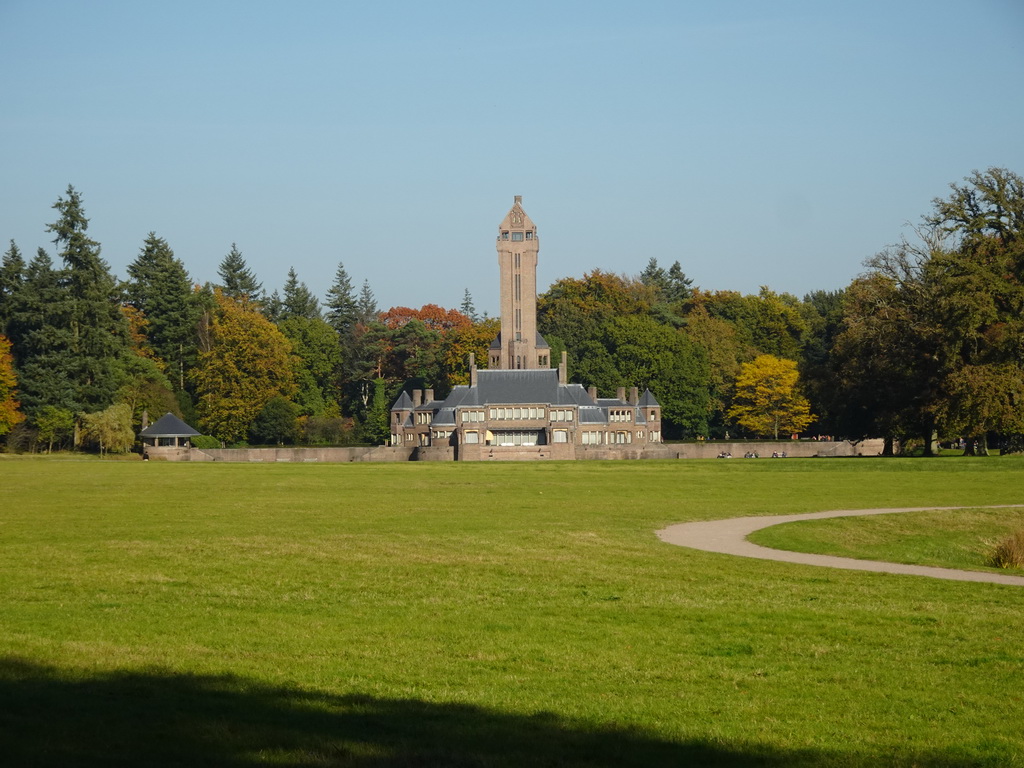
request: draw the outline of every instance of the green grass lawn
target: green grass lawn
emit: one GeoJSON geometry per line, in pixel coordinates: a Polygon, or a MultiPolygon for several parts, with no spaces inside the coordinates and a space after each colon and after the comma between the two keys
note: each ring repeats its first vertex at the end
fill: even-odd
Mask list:
{"type": "Polygon", "coordinates": [[[676,521],[844,508],[1020,504],[1024,461],[1003,457],[938,461],[908,459],[450,464],[246,465],[0,459],[0,762],[13,765],[568,766],[720,765],[725,766],[1024,766],[1024,590],[1014,587],[824,569],[699,552],[661,543],[653,532],[676,521]]]}
{"type": "Polygon", "coordinates": [[[1021,574],[1023,569],[1000,569],[989,565],[994,544],[1017,530],[1024,530],[1024,507],[1006,509],[975,509],[937,510],[874,516],[865,518],[841,518],[795,522],[761,530],[750,536],[750,540],[761,545],[786,550],[827,554],[836,556],[1001,573],[1021,574]]]}

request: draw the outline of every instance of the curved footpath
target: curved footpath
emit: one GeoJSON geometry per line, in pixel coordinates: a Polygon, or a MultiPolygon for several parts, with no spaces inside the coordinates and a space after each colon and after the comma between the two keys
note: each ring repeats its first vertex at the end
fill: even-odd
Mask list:
{"type": "MultiPolygon", "coordinates": [[[[828,511],[804,514],[773,516],[746,517],[676,524],[657,532],[658,537],[667,543],[707,551],[746,557],[845,569],[925,576],[934,578],[1024,586],[1024,577],[1003,574],[865,560],[780,550],[760,546],[747,540],[747,536],[760,529],[791,522],[839,517],[860,516],[906,512],[962,509],[966,507],[909,507],[899,508],[828,511]]],[[[983,508],[1001,508],[1018,507],[1023,505],[1000,505],[983,508]]]]}

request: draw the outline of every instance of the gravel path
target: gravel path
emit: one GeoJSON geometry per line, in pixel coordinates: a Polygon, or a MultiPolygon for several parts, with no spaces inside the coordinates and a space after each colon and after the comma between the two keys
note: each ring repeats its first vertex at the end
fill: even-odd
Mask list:
{"type": "MultiPolygon", "coordinates": [[[[845,569],[926,576],[934,578],[1024,586],[1024,576],[894,563],[786,551],[763,547],[746,540],[748,535],[763,528],[795,521],[933,510],[956,509],[964,507],[911,507],[899,508],[856,510],[841,510],[792,515],[748,517],[676,524],[656,532],[660,539],[668,543],[706,551],[754,558],[845,569]]],[[[994,508],[1017,507],[1022,505],[1002,505],[994,508]]]]}

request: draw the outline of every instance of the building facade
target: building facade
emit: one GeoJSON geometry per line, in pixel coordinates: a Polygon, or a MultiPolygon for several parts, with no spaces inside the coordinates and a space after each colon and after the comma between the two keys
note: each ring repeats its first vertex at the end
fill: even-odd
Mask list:
{"type": "Polygon", "coordinates": [[[415,449],[414,458],[425,460],[507,460],[601,458],[639,458],[661,442],[661,407],[651,392],[621,386],[614,398],[599,398],[596,389],[568,383],[565,353],[557,369],[551,367],[550,348],[537,331],[536,300],[536,272],[539,249],[538,231],[516,195],[513,206],[499,226],[497,240],[500,291],[501,331],[490,347],[487,369],[477,369],[474,359],[470,361],[470,384],[456,386],[446,398],[437,401],[431,389],[403,392],[391,409],[391,445],[415,449]]]}

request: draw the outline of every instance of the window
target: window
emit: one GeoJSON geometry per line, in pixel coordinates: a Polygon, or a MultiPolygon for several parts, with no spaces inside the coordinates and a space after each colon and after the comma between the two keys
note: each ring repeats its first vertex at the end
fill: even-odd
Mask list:
{"type": "Polygon", "coordinates": [[[508,240],[509,238],[509,232],[507,231],[502,231],[501,235],[501,239],[504,240],[508,240]]]}
{"type": "Polygon", "coordinates": [[[533,239],[533,235],[532,231],[529,231],[525,233],[526,237],[526,240],[531,240],[533,239]]]}
{"type": "Polygon", "coordinates": [[[557,444],[558,443],[568,443],[568,435],[567,430],[553,430],[553,442],[557,444]]]}
{"type": "Polygon", "coordinates": [[[652,430],[650,433],[650,442],[660,442],[660,431],[656,430],[652,430]]]}
{"type": "Polygon", "coordinates": [[[494,433],[493,444],[504,447],[529,446],[543,445],[545,441],[543,432],[531,431],[498,431],[494,433]]]}
{"type": "Polygon", "coordinates": [[[523,241],[524,237],[524,232],[512,232],[511,240],[515,242],[519,242],[523,241]]]}
{"type": "Polygon", "coordinates": [[[465,444],[479,444],[479,433],[476,431],[465,431],[465,444]]]}

